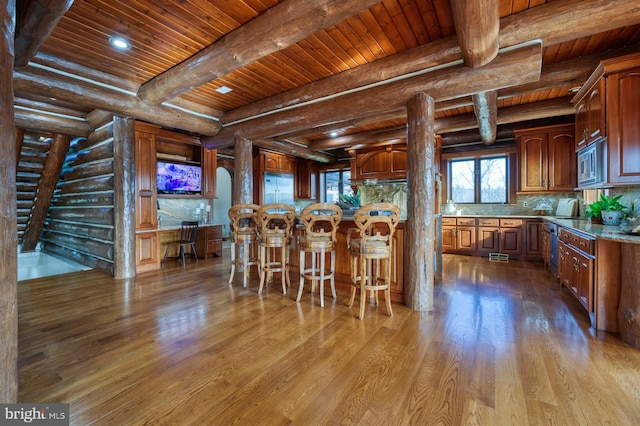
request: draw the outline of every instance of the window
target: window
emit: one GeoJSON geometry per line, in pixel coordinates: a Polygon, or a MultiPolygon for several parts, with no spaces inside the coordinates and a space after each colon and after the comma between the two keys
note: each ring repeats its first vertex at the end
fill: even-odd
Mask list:
{"type": "Polygon", "coordinates": [[[321,174],[321,198],[324,202],[333,203],[337,202],[339,198],[339,194],[352,195],[353,191],[351,187],[350,175],[350,170],[346,169],[337,170],[327,171],[321,174]]]}
{"type": "Polygon", "coordinates": [[[490,158],[477,158],[454,160],[449,161],[449,177],[450,199],[457,203],[508,203],[508,157],[504,155],[490,158]]]}

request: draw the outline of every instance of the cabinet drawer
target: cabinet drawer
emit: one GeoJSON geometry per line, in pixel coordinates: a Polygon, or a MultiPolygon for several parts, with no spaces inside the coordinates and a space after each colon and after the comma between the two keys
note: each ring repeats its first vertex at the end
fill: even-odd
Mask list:
{"type": "Polygon", "coordinates": [[[478,225],[484,227],[498,227],[499,225],[499,219],[487,218],[479,218],[478,221],[478,225]]]}
{"type": "Polygon", "coordinates": [[[456,224],[459,226],[475,226],[475,218],[456,218],[456,224]]]}
{"type": "Polygon", "coordinates": [[[216,254],[220,254],[222,250],[222,241],[218,240],[216,241],[209,241],[207,245],[207,254],[211,254],[215,253],[216,254]]]}
{"type": "Polygon", "coordinates": [[[218,239],[222,238],[222,227],[220,226],[209,226],[207,230],[208,239],[218,239]]]}
{"type": "Polygon", "coordinates": [[[500,219],[499,222],[499,226],[502,227],[521,227],[523,223],[522,219],[500,219]]]}
{"type": "Polygon", "coordinates": [[[447,217],[443,217],[442,220],[442,225],[455,225],[456,223],[456,218],[447,217]]]}

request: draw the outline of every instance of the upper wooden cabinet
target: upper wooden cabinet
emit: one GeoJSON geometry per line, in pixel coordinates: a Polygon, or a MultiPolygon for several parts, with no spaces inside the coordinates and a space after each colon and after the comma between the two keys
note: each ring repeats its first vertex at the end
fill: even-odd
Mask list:
{"type": "Polygon", "coordinates": [[[159,127],[141,123],[136,123],[135,128],[135,186],[136,230],[155,230],[157,227],[157,209],[156,166],[156,135],[159,127]]]}
{"type": "Polygon", "coordinates": [[[575,137],[576,141],[575,148],[576,151],[603,137],[605,130],[605,112],[603,104],[604,96],[604,80],[599,80],[584,96],[576,105],[575,130],[575,137]]]}
{"type": "Polygon", "coordinates": [[[517,141],[520,163],[520,192],[573,191],[577,184],[576,163],[576,156],[574,146],[574,126],[569,124],[522,130],[514,132],[517,141]]]}
{"type": "Polygon", "coordinates": [[[288,174],[295,174],[295,160],[283,154],[261,151],[261,155],[264,161],[263,164],[263,171],[268,172],[288,174]]]}
{"type": "Polygon", "coordinates": [[[387,179],[406,178],[407,174],[407,158],[406,145],[390,145],[388,146],[378,147],[355,152],[355,158],[352,162],[352,180],[379,179],[387,179]]]}
{"type": "Polygon", "coordinates": [[[619,185],[640,184],[640,113],[640,52],[602,61],[573,99],[576,106],[576,132],[583,132],[575,136],[581,137],[582,133],[591,137],[585,142],[578,144],[578,148],[598,139],[606,138],[606,154],[604,159],[606,174],[604,185],[619,185]]]}
{"type": "Polygon", "coordinates": [[[296,186],[295,190],[296,198],[301,199],[317,199],[318,183],[318,168],[317,163],[311,160],[303,159],[297,159],[296,182],[296,186]]]}
{"type": "Polygon", "coordinates": [[[216,197],[217,171],[217,149],[212,149],[202,148],[202,196],[208,198],[212,198],[216,197]]]}

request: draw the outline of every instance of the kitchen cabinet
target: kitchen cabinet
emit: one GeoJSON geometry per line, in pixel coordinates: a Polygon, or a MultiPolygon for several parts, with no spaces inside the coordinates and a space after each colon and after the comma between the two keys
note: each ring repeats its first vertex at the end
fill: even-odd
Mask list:
{"type": "Polygon", "coordinates": [[[217,149],[212,149],[202,148],[202,196],[206,198],[216,198],[217,162],[217,149]]]}
{"type": "Polygon", "coordinates": [[[205,259],[211,256],[215,256],[219,257],[222,256],[222,225],[214,225],[206,227],[206,244],[205,259]]]}
{"type": "Polygon", "coordinates": [[[640,52],[602,61],[572,100],[576,106],[576,132],[582,132],[589,137],[587,143],[603,139],[606,147],[604,163],[607,172],[603,185],[611,186],[640,184],[640,126],[640,106],[638,102],[640,95],[640,52]],[[591,104],[596,105],[591,113],[587,112],[591,104]],[[595,133],[589,126],[595,126],[599,130],[595,133]],[[600,121],[600,125],[590,124],[597,121],[596,116],[600,121]],[[587,119],[589,124],[584,124],[587,119]]]}
{"type": "Polygon", "coordinates": [[[254,166],[254,202],[258,205],[277,202],[294,205],[295,177],[295,159],[286,156],[282,154],[260,149],[253,158],[254,166]]]}
{"type": "Polygon", "coordinates": [[[589,89],[576,105],[575,128],[575,140],[576,138],[575,150],[577,151],[603,137],[605,128],[605,110],[603,105],[604,95],[604,80],[601,79],[589,89]]]}
{"type": "Polygon", "coordinates": [[[264,165],[263,170],[266,172],[280,173],[287,174],[294,174],[295,168],[295,160],[286,156],[282,154],[262,151],[261,154],[263,157],[264,165]]]}
{"type": "Polygon", "coordinates": [[[551,248],[552,243],[551,238],[551,234],[548,229],[548,227],[543,224],[540,229],[540,236],[542,244],[542,254],[543,262],[545,267],[550,268],[551,266],[551,248]]]}
{"type": "Polygon", "coordinates": [[[524,228],[525,236],[522,240],[525,242],[524,251],[524,255],[527,260],[543,260],[544,249],[543,232],[542,230],[547,228],[546,227],[542,220],[529,219],[524,221],[524,228]]]}
{"type": "Polygon", "coordinates": [[[312,199],[317,200],[318,182],[318,168],[317,163],[311,160],[301,159],[297,159],[296,176],[296,199],[312,199]]]}
{"type": "Polygon", "coordinates": [[[478,253],[482,256],[495,253],[507,254],[511,256],[518,257],[522,254],[522,219],[494,218],[478,218],[478,228],[477,247],[478,253]]]}
{"type": "Polygon", "coordinates": [[[558,273],[561,284],[567,288],[587,311],[592,316],[594,312],[594,284],[595,240],[590,237],[565,228],[560,228],[558,248],[559,252],[558,273]]]}
{"type": "Polygon", "coordinates": [[[359,150],[355,153],[355,157],[352,161],[352,173],[351,180],[380,179],[406,179],[407,173],[407,158],[406,145],[387,145],[389,146],[377,147],[364,150],[359,150]]]}
{"type": "Polygon", "coordinates": [[[443,252],[463,254],[473,254],[476,250],[476,227],[475,218],[462,218],[442,217],[442,242],[443,252]]]}
{"type": "Polygon", "coordinates": [[[574,142],[574,129],[572,125],[559,125],[539,128],[522,130],[513,133],[516,137],[520,163],[520,192],[548,192],[559,191],[564,192],[573,191],[577,184],[577,176],[576,171],[577,163],[574,142]]]}
{"type": "Polygon", "coordinates": [[[138,273],[158,269],[160,266],[160,262],[158,246],[158,239],[157,232],[150,231],[136,233],[135,241],[136,245],[136,273],[138,273]]]}

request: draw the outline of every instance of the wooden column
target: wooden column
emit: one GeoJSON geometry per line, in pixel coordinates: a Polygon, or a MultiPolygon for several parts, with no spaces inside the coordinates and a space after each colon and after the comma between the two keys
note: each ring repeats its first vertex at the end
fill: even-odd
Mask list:
{"type": "Polygon", "coordinates": [[[435,196],[434,162],[435,154],[435,137],[434,126],[435,100],[426,94],[418,94],[409,101],[407,107],[408,120],[407,141],[408,179],[408,205],[404,252],[405,272],[405,302],[411,309],[419,311],[431,311],[433,307],[434,278],[435,196]]]}
{"type": "Polygon", "coordinates": [[[136,274],[135,217],[135,174],[134,170],[135,158],[135,119],[117,117],[113,117],[114,149],[114,278],[119,279],[133,278],[136,274]]]}
{"type": "Polygon", "coordinates": [[[15,0],[0,2],[0,106],[0,177],[0,403],[16,403],[18,396],[18,384],[17,367],[18,349],[17,320],[18,316],[17,293],[17,234],[16,175],[16,151],[14,114],[13,77],[15,20],[16,16],[15,0]]]}
{"type": "Polygon", "coordinates": [[[235,167],[235,173],[232,204],[242,204],[253,203],[253,172],[252,149],[252,141],[236,135],[234,139],[235,167]]]}
{"type": "Polygon", "coordinates": [[[37,196],[34,203],[30,220],[22,240],[21,252],[30,252],[34,251],[42,232],[44,224],[53,196],[70,144],[70,137],[67,135],[55,134],[45,161],[41,177],[38,183],[37,196]]]}

